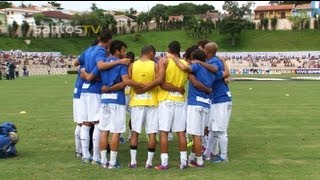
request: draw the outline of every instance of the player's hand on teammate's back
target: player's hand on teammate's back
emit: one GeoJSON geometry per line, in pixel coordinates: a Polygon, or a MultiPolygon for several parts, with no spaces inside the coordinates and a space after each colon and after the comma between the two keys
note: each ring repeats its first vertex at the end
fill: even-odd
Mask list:
{"type": "Polygon", "coordinates": [[[101,89],[103,93],[109,92],[108,91],[108,87],[105,85],[103,85],[101,89]]]}
{"type": "Polygon", "coordinates": [[[194,64],[201,62],[198,60],[191,60],[191,63],[194,64]]]}
{"type": "Polygon", "coordinates": [[[80,71],[80,76],[83,80],[84,79],[86,78],[85,73],[85,68],[82,68],[80,71]]]}
{"type": "Polygon", "coordinates": [[[185,92],[185,91],[184,87],[181,87],[179,91],[179,94],[180,92],[183,96],[185,92]]]}
{"type": "Polygon", "coordinates": [[[145,92],[144,88],[135,88],[136,95],[137,94],[141,94],[145,93],[145,92]]]}
{"type": "Polygon", "coordinates": [[[126,58],[124,58],[118,61],[120,61],[120,64],[127,65],[130,63],[130,59],[126,58]]]}

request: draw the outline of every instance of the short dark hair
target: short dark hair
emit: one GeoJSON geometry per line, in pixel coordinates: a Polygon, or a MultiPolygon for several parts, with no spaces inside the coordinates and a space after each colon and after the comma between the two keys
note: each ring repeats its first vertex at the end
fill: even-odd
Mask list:
{"type": "Polygon", "coordinates": [[[201,39],[198,43],[198,47],[199,45],[203,50],[205,46],[205,45],[209,43],[210,41],[206,39],[202,40],[201,39]]]}
{"type": "Polygon", "coordinates": [[[99,40],[97,39],[93,41],[91,46],[96,46],[99,42],[99,40]]]}
{"type": "Polygon", "coordinates": [[[144,46],[141,50],[141,54],[144,55],[149,53],[152,52],[156,53],[156,51],[154,47],[155,46],[149,45],[144,46]]]}
{"type": "Polygon", "coordinates": [[[110,53],[113,54],[117,51],[115,50],[117,50],[121,51],[122,47],[128,48],[127,47],[127,46],[123,41],[117,40],[115,40],[111,42],[110,47],[110,53]]]}
{"type": "Polygon", "coordinates": [[[170,42],[168,46],[170,53],[178,55],[180,55],[180,53],[181,47],[179,42],[177,41],[174,41],[170,42]]]}
{"type": "Polygon", "coordinates": [[[187,60],[191,59],[191,55],[193,51],[194,52],[197,48],[198,50],[198,46],[197,45],[193,45],[187,49],[185,53],[185,55],[184,55],[187,60]]]}
{"type": "Polygon", "coordinates": [[[129,58],[131,63],[134,62],[135,58],[135,54],[133,52],[129,52],[126,54],[127,58],[129,58]]]}
{"type": "Polygon", "coordinates": [[[110,30],[108,29],[104,29],[100,32],[99,41],[104,43],[110,40],[111,38],[112,40],[112,35],[110,30]]]}
{"type": "Polygon", "coordinates": [[[196,59],[197,60],[201,60],[199,61],[205,62],[206,60],[206,56],[204,52],[200,49],[197,49],[191,53],[191,57],[194,61],[196,59]]]}

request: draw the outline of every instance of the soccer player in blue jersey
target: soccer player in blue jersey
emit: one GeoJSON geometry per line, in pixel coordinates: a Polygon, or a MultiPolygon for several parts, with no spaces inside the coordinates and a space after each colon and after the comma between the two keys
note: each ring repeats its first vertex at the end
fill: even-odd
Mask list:
{"type": "Polygon", "coordinates": [[[89,60],[85,62],[85,68],[80,72],[84,74],[84,78],[85,80],[82,87],[81,97],[80,98],[85,107],[81,109],[81,118],[85,119],[81,128],[81,133],[83,156],[83,162],[90,162],[90,154],[88,149],[89,139],[89,131],[91,126],[94,125],[95,127],[93,134],[93,155],[92,164],[100,164],[100,150],[99,146],[100,138],[100,131],[98,128],[99,118],[101,118],[99,113],[101,104],[101,90],[102,84],[100,78],[100,71],[109,69],[119,64],[127,64],[131,61],[129,59],[125,58],[118,61],[104,62],[108,55],[107,54],[106,50],[111,42],[112,36],[109,30],[103,30],[100,35],[99,39],[99,43],[94,49],[88,57],[89,60]]]}
{"type": "MultiPolygon", "coordinates": [[[[232,108],[231,93],[229,88],[224,79],[219,79],[213,83],[213,92],[211,98],[211,106],[209,132],[209,136],[207,148],[204,153],[204,157],[210,157],[212,149],[214,149],[217,141],[219,142],[220,154],[216,156],[212,161],[215,162],[228,162],[227,149],[228,144],[228,140],[227,131],[230,117],[232,108]]],[[[218,47],[216,43],[211,42],[206,45],[204,49],[208,60],[207,63],[214,66],[218,67],[218,70],[225,70],[224,78],[226,78],[230,75],[228,67],[224,59],[216,56],[216,54],[218,47]]]]}
{"type": "MultiPolygon", "coordinates": [[[[143,87],[143,84],[133,82],[129,79],[128,74],[128,67],[123,64],[118,64],[110,69],[101,71],[101,77],[103,85],[102,89],[103,93],[101,97],[101,101],[102,105],[101,110],[103,113],[102,117],[100,120],[99,128],[101,132],[100,144],[101,164],[102,167],[111,169],[115,168],[119,168],[119,164],[117,162],[117,158],[119,143],[120,134],[126,132],[126,108],[125,93],[124,89],[127,84],[134,87],[143,87]],[[111,143],[110,144],[111,148],[110,159],[109,164],[107,160],[105,148],[108,143],[108,137],[109,133],[112,133],[111,143]]],[[[125,57],[127,45],[123,42],[118,40],[114,40],[110,46],[110,50],[111,56],[105,59],[105,62],[110,62],[121,61],[120,59],[125,57]]]]}
{"type": "Polygon", "coordinates": [[[75,157],[81,157],[82,155],[82,149],[81,144],[80,133],[82,122],[80,121],[79,114],[80,114],[79,109],[81,105],[80,97],[81,93],[81,89],[83,84],[83,80],[84,79],[80,78],[80,70],[84,67],[85,63],[85,54],[87,53],[91,53],[91,52],[98,43],[100,41],[95,40],[92,45],[92,46],[86,49],[74,63],[75,66],[79,66],[78,69],[78,73],[75,84],[74,88],[73,103],[73,112],[74,122],[76,123],[75,136],[75,142],[76,148],[75,157]]]}
{"type": "MultiPolygon", "coordinates": [[[[209,115],[210,103],[210,94],[199,90],[195,86],[192,82],[189,82],[188,96],[187,119],[187,133],[193,136],[194,146],[193,144],[193,149],[189,157],[189,165],[193,167],[204,167],[201,150],[201,136],[204,136],[205,121],[209,115]]],[[[180,62],[174,59],[175,63],[183,70],[193,73],[197,80],[207,87],[212,87],[215,80],[215,76],[208,70],[198,63],[192,64],[190,66],[186,66],[180,62]]],[[[205,62],[206,57],[203,51],[197,48],[191,55],[192,59],[196,59],[205,62]]],[[[223,77],[223,71],[217,72],[223,77]]]]}
{"type": "MultiPolygon", "coordinates": [[[[94,125],[95,127],[93,134],[93,162],[99,163],[100,161],[99,144],[100,132],[97,126],[99,122],[96,117],[100,109],[101,82],[101,81],[95,79],[91,81],[84,80],[81,91],[80,101],[81,100],[80,116],[79,118],[83,123],[80,134],[82,147],[83,157],[83,162],[90,162],[89,143],[90,140],[89,133],[91,126],[94,125]]],[[[105,59],[107,55],[106,53],[106,49],[109,45],[111,43],[112,37],[111,33],[107,30],[103,30],[99,37],[99,42],[90,53],[86,53],[85,58],[86,59],[85,64],[85,69],[87,73],[93,73],[99,79],[99,73],[96,62],[101,59],[105,59]]]]}
{"type": "Polygon", "coordinates": [[[17,129],[14,123],[10,122],[3,122],[5,123],[0,124],[0,158],[4,158],[13,157],[17,155],[17,151],[15,145],[18,142],[19,138],[18,134],[17,133],[17,129]]]}

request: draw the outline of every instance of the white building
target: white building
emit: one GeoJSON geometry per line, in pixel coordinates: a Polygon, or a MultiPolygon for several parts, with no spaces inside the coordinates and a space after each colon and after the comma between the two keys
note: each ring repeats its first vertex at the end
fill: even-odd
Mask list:
{"type": "Polygon", "coordinates": [[[43,16],[52,20],[54,24],[59,25],[69,25],[71,23],[73,16],[69,14],[64,13],[59,11],[46,11],[42,12],[43,16]]]}
{"type": "Polygon", "coordinates": [[[4,11],[6,14],[7,20],[7,24],[9,25],[13,25],[12,24],[15,20],[19,26],[20,25],[22,24],[25,19],[26,21],[26,16],[29,16],[37,13],[41,13],[43,11],[32,8],[25,8],[15,7],[13,8],[8,8],[1,10],[4,11]]]}
{"type": "Polygon", "coordinates": [[[130,21],[132,25],[132,21],[133,22],[135,21],[131,18],[127,16],[123,15],[114,15],[114,17],[117,23],[117,25],[122,25],[120,26],[125,25],[125,26],[128,25],[128,21],[130,21]]]}
{"type": "Polygon", "coordinates": [[[307,13],[308,17],[312,18],[312,11],[311,4],[299,4],[293,9],[292,10],[292,15],[295,16],[299,15],[299,13],[303,10],[305,10],[307,13]]]}

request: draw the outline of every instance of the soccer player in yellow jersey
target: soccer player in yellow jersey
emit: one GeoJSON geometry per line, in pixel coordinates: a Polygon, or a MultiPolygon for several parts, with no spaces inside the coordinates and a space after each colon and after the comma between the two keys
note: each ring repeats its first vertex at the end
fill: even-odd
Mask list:
{"type": "MultiPolygon", "coordinates": [[[[161,58],[159,64],[159,71],[158,75],[161,80],[161,87],[158,92],[159,110],[159,120],[160,142],[161,164],[155,167],[159,170],[165,170],[169,168],[168,163],[169,156],[168,155],[168,134],[171,130],[173,132],[177,132],[180,154],[180,169],[183,169],[187,167],[187,144],[185,135],[186,125],[186,110],[185,97],[184,93],[185,91],[184,87],[187,81],[188,73],[181,70],[175,63],[172,58],[161,58]]],[[[184,59],[180,59],[180,43],[177,41],[172,41],[168,46],[168,52],[174,56],[175,58],[179,58],[181,62],[187,65],[187,63],[184,59]]]]}
{"type": "Polygon", "coordinates": [[[148,144],[148,158],[146,162],[145,167],[148,169],[152,168],[152,162],[155,150],[156,144],[156,134],[158,131],[158,109],[157,92],[156,88],[160,83],[159,79],[156,79],[156,75],[158,70],[158,66],[154,61],[155,49],[152,45],[148,45],[143,47],[141,51],[142,57],[136,61],[129,66],[128,73],[129,77],[135,82],[142,83],[146,85],[144,88],[136,89],[131,87],[131,95],[129,104],[131,108],[131,120],[132,130],[130,142],[130,149],[131,161],[128,168],[137,168],[137,160],[136,160],[138,144],[138,137],[141,132],[143,123],[145,125],[145,129],[146,133],[149,137],[148,144]]]}

